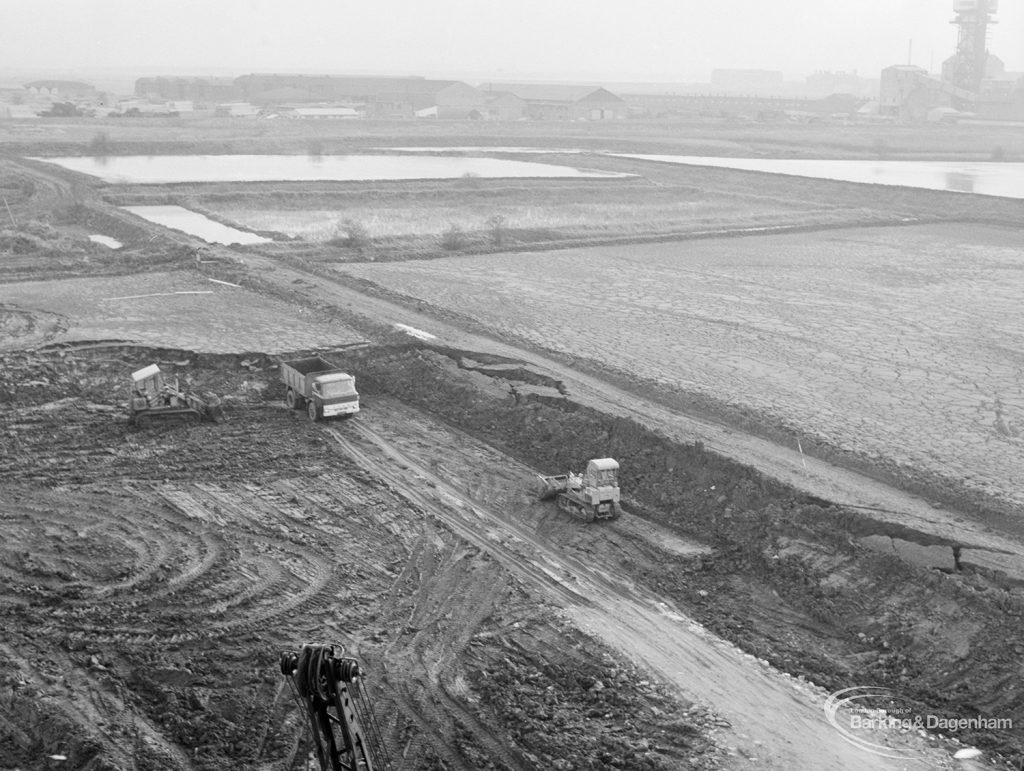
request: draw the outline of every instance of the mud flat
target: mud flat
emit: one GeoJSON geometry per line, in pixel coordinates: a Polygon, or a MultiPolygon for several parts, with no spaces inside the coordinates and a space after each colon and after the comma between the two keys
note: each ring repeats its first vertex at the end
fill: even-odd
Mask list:
{"type": "Polygon", "coordinates": [[[387,264],[347,264],[336,268],[498,335],[576,360],[589,360],[596,371],[613,371],[672,391],[696,393],[739,415],[784,427],[796,435],[872,462],[919,469],[960,483],[978,497],[1024,504],[1018,470],[1024,459],[1024,372],[1019,354],[1024,318],[1017,235],[1006,228],[931,225],[558,251],[387,264]]]}
{"type": "Polygon", "coordinates": [[[128,276],[16,282],[0,286],[0,328],[7,327],[10,331],[0,343],[0,350],[71,341],[118,341],[144,343],[155,346],[185,346],[196,351],[276,351],[292,348],[297,340],[308,346],[339,345],[361,341],[360,335],[340,322],[319,318],[301,309],[189,270],[163,273],[155,272],[128,276]]]}

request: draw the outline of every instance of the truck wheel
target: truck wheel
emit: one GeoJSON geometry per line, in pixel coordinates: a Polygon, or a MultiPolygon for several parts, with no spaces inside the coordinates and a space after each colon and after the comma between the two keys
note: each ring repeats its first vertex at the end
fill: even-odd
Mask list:
{"type": "Polygon", "coordinates": [[[294,390],[288,387],[286,394],[285,400],[288,407],[292,409],[298,409],[301,405],[298,397],[294,390]]]}
{"type": "Polygon", "coordinates": [[[309,401],[307,408],[307,413],[311,421],[316,421],[320,420],[320,412],[317,405],[314,401],[309,401]]]}

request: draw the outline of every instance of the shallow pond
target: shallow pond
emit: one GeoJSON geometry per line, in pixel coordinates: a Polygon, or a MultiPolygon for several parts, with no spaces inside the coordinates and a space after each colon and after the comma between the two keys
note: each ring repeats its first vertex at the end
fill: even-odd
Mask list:
{"type": "Polygon", "coordinates": [[[344,156],[274,155],[219,155],[72,157],[34,158],[75,171],[95,176],[112,183],[141,184],[207,182],[411,180],[416,179],[452,179],[464,177],[501,178],[538,178],[622,177],[627,175],[534,162],[482,157],[442,156],[409,155],[348,155],[344,156]]]}
{"type": "Polygon", "coordinates": [[[210,243],[229,244],[245,244],[264,243],[271,240],[264,237],[219,223],[203,215],[180,206],[172,205],[145,205],[143,206],[124,206],[123,209],[152,222],[196,236],[210,243]]]}
{"type": "Polygon", "coordinates": [[[122,243],[112,237],[100,234],[93,234],[88,236],[90,241],[106,246],[112,249],[118,249],[122,247],[122,243]]]}
{"type": "Polygon", "coordinates": [[[582,154],[587,151],[576,148],[569,149],[513,146],[495,146],[472,145],[468,146],[400,146],[375,149],[391,152],[426,153],[436,153],[440,154],[453,153],[475,153],[479,154],[494,153],[517,154],[582,154]]]}
{"type": "Polygon", "coordinates": [[[619,157],[692,165],[710,166],[853,182],[902,186],[1016,198],[1024,198],[1024,164],[1005,162],[860,160],[772,159],[661,155],[619,154],[619,157]]]}

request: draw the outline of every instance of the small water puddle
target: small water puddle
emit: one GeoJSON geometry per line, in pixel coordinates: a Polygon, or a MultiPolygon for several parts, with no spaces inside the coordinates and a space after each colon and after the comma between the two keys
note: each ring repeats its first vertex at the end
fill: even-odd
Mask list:
{"type": "Polygon", "coordinates": [[[515,154],[581,154],[587,151],[577,148],[552,148],[509,146],[486,146],[472,145],[470,146],[403,146],[380,148],[373,148],[378,150],[390,152],[423,153],[473,153],[477,154],[492,153],[515,154]]]}
{"type": "Polygon", "coordinates": [[[97,234],[88,235],[90,241],[106,246],[112,249],[120,249],[124,244],[113,238],[105,235],[97,234]]]}
{"type": "Polygon", "coordinates": [[[395,323],[395,327],[409,335],[424,340],[433,340],[437,339],[436,336],[430,333],[402,323],[395,323]]]}
{"type": "Polygon", "coordinates": [[[140,206],[124,206],[123,209],[154,223],[198,237],[209,243],[228,245],[233,244],[253,244],[270,242],[270,239],[216,222],[203,215],[180,206],[172,205],[142,205],[140,206]]]}

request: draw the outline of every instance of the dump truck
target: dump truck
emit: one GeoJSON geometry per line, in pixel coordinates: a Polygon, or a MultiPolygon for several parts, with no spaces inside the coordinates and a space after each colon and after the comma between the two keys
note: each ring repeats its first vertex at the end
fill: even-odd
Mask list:
{"type": "Polygon", "coordinates": [[[317,356],[282,362],[280,368],[281,378],[286,387],[285,402],[291,409],[306,409],[309,418],[314,421],[333,417],[350,418],[359,411],[359,396],[355,386],[355,378],[325,359],[317,356]]]}
{"type": "Polygon", "coordinates": [[[546,476],[538,475],[540,486],[538,497],[542,500],[555,498],[559,508],[584,521],[605,520],[616,519],[621,513],[618,474],[619,466],[618,462],[610,458],[588,460],[585,472],[581,474],[568,473],[564,475],[546,476]]]}
{"type": "Polygon", "coordinates": [[[176,377],[173,386],[168,382],[156,363],[131,373],[131,392],[128,402],[128,420],[131,425],[144,426],[156,421],[197,422],[203,420],[221,422],[223,415],[219,398],[209,393],[201,397],[191,392],[182,390],[176,377]]]}

